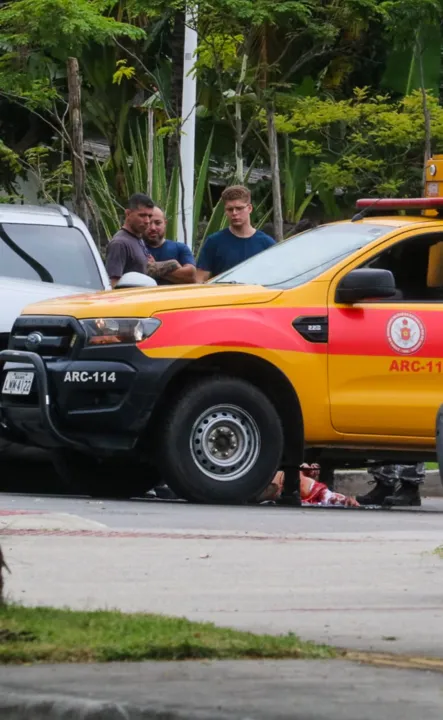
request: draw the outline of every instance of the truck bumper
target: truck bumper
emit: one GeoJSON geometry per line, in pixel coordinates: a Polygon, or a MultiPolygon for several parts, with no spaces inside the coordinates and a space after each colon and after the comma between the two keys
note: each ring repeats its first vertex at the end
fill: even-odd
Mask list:
{"type": "Polygon", "coordinates": [[[12,395],[3,392],[9,367],[0,371],[0,431],[4,438],[45,448],[65,447],[91,453],[99,451],[106,456],[133,449],[147,425],[153,409],[169,380],[175,372],[174,361],[148,358],[136,348],[126,346],[113,353],[115,359],[110,358],[110,348],[89,351],[89,359],[45,361],[35,352],[8,350],[0,351],[0,369],[6,363],[14,363],[14,371],[33,373],[31,392],[27,395],[12,395]]]}

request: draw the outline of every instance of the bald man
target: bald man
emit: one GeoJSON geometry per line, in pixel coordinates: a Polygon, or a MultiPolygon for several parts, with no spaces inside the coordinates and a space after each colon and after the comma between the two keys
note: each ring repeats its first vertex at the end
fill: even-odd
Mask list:
{"type": "Polygon", "coordinates": [[[196,283],[196,263],[192,253],[188,246],[183,243],[165,239],[167,222],[165,215],[161,208],[155,206],[150,214],[150,218],[144,233],[144,238],[148,253],[147,274],[156,280],[159,285],[187,284],[196,283]]]}

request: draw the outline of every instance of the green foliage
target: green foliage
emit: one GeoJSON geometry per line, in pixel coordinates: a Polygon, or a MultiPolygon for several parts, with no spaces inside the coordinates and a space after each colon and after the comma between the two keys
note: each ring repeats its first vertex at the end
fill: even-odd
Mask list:
{"type": "Polygon", "coordinates": [[[0,45],[5,51],[0,58],[0,91],[7,96],[19,100],[32,110],[54,111],[54,103],[61,99],[55,80],[57,73],[57,64],[64,63],[69,56],[80,57],[83,51],[92,43],[105,47],[119,37],[134,41],[145,38],[145,31],[130,24],[119,22],[108,14],[117,3],[113,0],[15,0],[0,6],[0,45]]]}
{"type": "Polygon", "coordinates": [[[381,8],[384,14],[386,26],[389,34],[388,39],[392,44],[392,49],[389,55],[385,74],[382,80],[382,86],[406,96],[416,89],[420,89],[423,85],[426,90],[431,90],[438,94],[441,71],[441,47],[442,43],[441,22],[443,11],[443,0],[390,0],[381,3],[381,8]]]}
{"type": "Polygon", "coordinates": [[[133,66],[128,66],[128,62],[126,58],[121,60],[118,60],[116,64],[117,68],[113,76],[113,83],[120,85],[123,80],[131,80],[135,75],[136,71],[133,66]]]}
{"type": "MultiPolygon", "coordinates": [[[[117,198],[115,189],[118,184],[116,168],[109,161],[103,165],[95,159],[92,167],[88,172],[88,189],[99,221],[108,241],[120,227],[125,201],[131,194],[138,192],[150,192],[158,205],[164,209],[168,220],[167,237],[176,240],[178,232],[180,175],[178,165],[174,168],[170,182],[167,182],[166,171],[166,163],[163,138],[157,133],[154,138],[152,178],[152,186],[150,190],[148,168],[149,142],[148,125],[146,121],[140,121],[130,133],[130,153],[124,155],[122,168],[123,174],[122,182],[125,190],[122,202],[117,198]]],[[[197,238],[198,225],[202,211],[204,196],[208,186],[209,168],[213,138],[211,134],[201,165],[197,174],[194,201],[194,239],[197,238]]]]}
{"type": "MultiPolygon", "coordinates": [[[[421,94],[417,91],[399,101],[394,102],[387,96],[371,96],[367,88],[355,89],[354,98],[337,101],[330,98],[300,98],[295,100],[291,114],[276,116],[277,131],[289,135],[295,156],[309,162],[310,171],[305,180],[316,190],[332,191],[339,188],[353,192],[368,194],[413,195],[420,192],[419,187],[420,176],[417,172],[422,158],[425,133],[421,94]]],[[[443,147],[443,111],[435,97],[429,96],[428,101],[431,113],[431,130],[435,148],[443,147]]]]}
{"type": "MultiPolygon", "coordinates": [[[[22,116],[16,122],[17,103],[50,124],[51,135],[68,125],[65,63],[68,55],[78,56],[82,77],[83,116],[86,136],[103,137],[110,148],[111,159],[103,165],[93,160],[88,169],[88,189],[108,238],[118,228],[125,199],[132,190],[148,190],[148,131],[133,105],[155,109],[155,139],[152,196],[166,209],[169,220],[168,235],[177,237],[179,174],[177,165],[167,183],[165,148],[180,131],[181,121],[174,110],[174,75],[171,61],[181,37],[174,29],[185,10],[196,11],[190,22],[198,27],[200,47],[194,63],[198,78],[197,159],[194,216],[194,242],[201,233],[201,219],[210,220],[204,236],[226,225],[222,204],[211,207],[208,179],[210,161],[233,168],[235,139],[235,110],[242,112],[242,152],[246,165],[270,166],[264,110],[271,100],[276,105],[285,220],[296,223],[313,203],[331,219],[347,209],[356,194],[415,194],[420,191],[424,146],[423,99],[416,90],[427,88],[434,150],[442,149],[442,112],[437,100],[441,82],[441,27],[443,0],[211,0],[22,0],[0,5],[0,137],[0,186],[8,196],[14,196],[16,176],[28,170],[39,181],[41,200],[68,197],[72,181],[70,164],[59,159],[60,147],[49,149],[50,135],[34,137],[29,142],[38,146],[25,155],[13,145],[28,132],[22,116]],[[357,83],[371,85],[351,91],[357,83]],[[345,192],[337,201],[337,188],[345,192]]],[[[273,214],[268,179],[257,186],[256,225],[273,214]]]]}
{"type": "Polygon", "coordinates": [[[196,183],[194,199],[194,215],[193,219],[194,231],[194,243],[197,239],[198,231],[198,226],[202,211],[205,194],[208,187],[209,171],[209,167],[213,143],[214,131],[212,130],[204,156],[201,164],[196,183]]]}
{"type": "Polygon", "coordinates": [[[78,56],[84,46],[93,41],[98,44],[104,44],[120,35],[135,39],[142,39],[143,31],[128,24],[118,22],[107,14],[115,3],[108,0],[16,0],[0,7],[0,29],[2,33],[2,42],[9,43],[16,48],[24,47],[27,51],[30,47],[37,47],[44,52],[55,52],[59,58],[65,58],[70,55],[78,56]]]}
{"type": "Polygon", "coordinates": [[[239,49],[244,43],[244,34],[237,34],[233,36],[229,34],[216,33],[202,38],[198,50],[198,56],[196,59],[195,67],[198,71],[204,68],[211,69],[215,69],[219,67],[225,72],[232,69],[238,65],[238,53],[239,49]]]}
{"type": "Polygon", "coordinates": [[[306,22],[311,18],[314,8],[320,4],[315,0],[280,0],[276,2],[272,0],[206,0],[199,4],[202,14],[220,18],[220,22],[234,19],[247,25],[251,24],[257,26],[267,23],[273,24],[281,20],[286,21],[288,17],[295,18],[299,21],[306,22]]]}
{"type": "Polygon", "coordinates": [[[408,95],[414,90],[422,88],[422,72],[424,89],[433,91],[438,96],[442,68],[441,55],[442,38],[440,24],[421,26],[416,34],[412,34],[409,43],[394,40],[394,47],[388,57],[386,70],[381,83],[383,87],[400,95],[408,95]]]}
{"type": "Polygon", "coordinates": [[[20,174],[21,168],[19,157],[15,152],[5,145],[5,144],[0,138],[0,163],[2,172],[7,171],[15,175],[20,174]]]}
{"type": "Polygon", "coordinates": [[[21,167],[19,155],[9,147],[0,138],[0,187],[6,193],[4,197],[1,198],[1,202],[14,201],[10,199],[15,198],[16,190],[16,177],[21,173],[22,167],[21,167]],[[10,200],[4,200],[5,196],[10,200]]]}
{"type": "Polygon", "coordinates": [[[73,188],[72,179],[72,166],[71,162],[66,160],[59,162],[59,153],[52,148],[44,145],[40,145],[26,150],[20,161],[21,167],[34,177],[38,188],[38,198],[45,203],[62,203],[72,195],[73,188]]]}

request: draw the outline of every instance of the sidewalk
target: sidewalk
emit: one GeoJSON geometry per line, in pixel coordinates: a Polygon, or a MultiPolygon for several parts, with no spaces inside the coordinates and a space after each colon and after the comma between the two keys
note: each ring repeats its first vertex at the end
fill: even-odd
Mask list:
{"type": "MultiPolygon", "coordinates": [[[[332,513],[332,521],[340,523],[341,533],[270,534],[255,532],[165,529],[112,531],[105,524],[67,513],[10,510],[0,512],[0,542],[13,575],[6,575],[6,590],[12,599],[31,605],[43,604],[76,608],[111,608],[176,615],[259,632],[278,633],[295,632],[303,638],[354,649],[443,658],[443,560],[433,552],[442,542],[442,533],[435,529],[435,516],[424,513],[412,531],[383,530],[386,517],[374,515],[372,532],[346,532],[348,512],[332,513]]],[[[83,720],[226,720],[375,720],[441,720],[443,708],[442,672],[381,668],[336,660],[332,661],[141,663],[132,664],[2,667],[0,679],[0,717],[4,720],[83,720]]],[[[390,527],[404,527],[404,513],[390,514],[390,527]]],[[[175,520],[188,510],[184,504],[174,511],[175,520]]]]}

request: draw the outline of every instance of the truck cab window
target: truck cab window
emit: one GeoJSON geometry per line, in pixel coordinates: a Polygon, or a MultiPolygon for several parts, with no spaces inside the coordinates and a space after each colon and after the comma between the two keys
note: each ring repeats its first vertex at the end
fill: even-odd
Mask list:
{"type": "Polygon", "coordinates": [[[408,302],[422,302],[443,301],[443,234],[437,233],[430,235],[424,235],[403,241],[392,246],[360,267],[384,269],[389,270],[394,274],[397,291],[397,296],[385,300],[386,303],[402,300],[408,302]]]}

